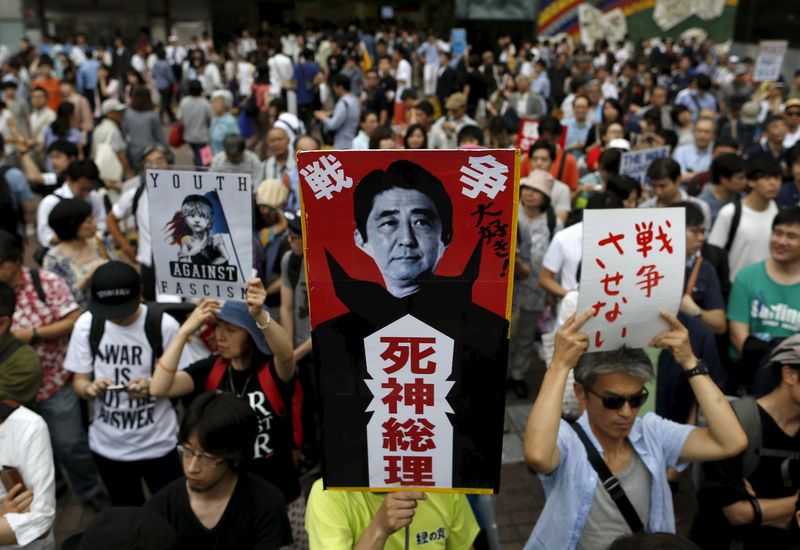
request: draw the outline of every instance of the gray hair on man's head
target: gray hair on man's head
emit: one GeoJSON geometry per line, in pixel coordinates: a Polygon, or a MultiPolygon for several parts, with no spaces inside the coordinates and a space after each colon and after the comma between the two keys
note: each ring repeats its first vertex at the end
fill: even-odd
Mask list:
{"type": "Polygon", "coordinates": [[[646,353],[642,350],[623,347],[616,350],[603,352],[583,353],[575,369],[574,374],[575,379],[586,388],[592,388],[599,374],[622,374],[638,378],[646,382],[654,379],[654,372],[652,364],[646,353]]]}
{"type": "Polygon", "coordinates": [[[215,90],[211,95],[211,99],[213,100],[218,98],[222,98],[225,108],[226,109],[231,109],[233,102],[233,96],[230,91],[226,90],[215,90]]]}

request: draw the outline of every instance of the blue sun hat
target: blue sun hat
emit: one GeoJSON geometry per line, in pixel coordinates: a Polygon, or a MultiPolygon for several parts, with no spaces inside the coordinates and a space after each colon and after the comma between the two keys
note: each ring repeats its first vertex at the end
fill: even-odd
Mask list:
{"type": "Polygon", "coordinates": [[[247,331],[259,351],[265,355],[272,355],[263,334],[262,330],[258,328],[255,321],[249,312],[247,304],[242,302],[227,301],[215,317],[220,320],[233,324],[247,331]]]}

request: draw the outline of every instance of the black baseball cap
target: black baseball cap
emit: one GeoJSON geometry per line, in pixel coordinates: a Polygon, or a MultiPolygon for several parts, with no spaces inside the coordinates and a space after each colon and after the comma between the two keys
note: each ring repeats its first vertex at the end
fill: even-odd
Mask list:
{"type": "Polygon", "coordinates": [[[302,215],[300,209],[295,211],[284,211],[283,214],[288,226],[290,230],[299,235],[302,235],[302,215]]]}
{"type": "Polygon", "coordinates": [[[177,548],[177,535],[167,520],[154,511],[145,508],[131,507],[108,507],[103,509],[90,521],[84,532],[70,537],[64,541],[61,547],[64,550],[106,550],[112,548],[116,550],[172,550],[177,548]]]}
{"type": "Polygon", "coordinates": [[[125,263],[117,261],[111,261],[97,268],[92,277],[89,310],[95,316],[106,319],[118,319],[126,317],[134,313],[140,303],[141,287],[141,280],[139,275],[133,267],[125,263]]]}

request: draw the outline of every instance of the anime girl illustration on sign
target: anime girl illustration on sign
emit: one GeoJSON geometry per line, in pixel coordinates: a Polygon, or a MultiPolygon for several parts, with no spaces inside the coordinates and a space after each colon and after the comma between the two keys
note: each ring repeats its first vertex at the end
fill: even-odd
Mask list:
{"type": "Polygon", "coordinates": [[[166,225],[165,230],[171,238],[171,244],[179,246],[178,261],[204,265],[224,265],[228,263],[229,257],[225,243],[225,233],[219,232],[214,232],[215,220],[213,202],[204,196],[194,194],[186,196],[183,201],[180,209],[166,225]]]}

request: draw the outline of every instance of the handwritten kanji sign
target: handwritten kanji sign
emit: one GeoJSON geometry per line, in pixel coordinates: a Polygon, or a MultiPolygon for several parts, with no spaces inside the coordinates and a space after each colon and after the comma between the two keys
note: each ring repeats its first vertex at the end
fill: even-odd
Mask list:
{"type": "Polygon", "coordinates": [[[597,314],[583,326],[590,338],[590,351],[608,351],[624,346],[635,348],[647,347],[652,337],[669,328],[658,313],[663,309],[677,315],[682,291],[686,260],[685,253],[685,217],[683,209],[673,208],[642,209],[585,210],[583,220],[583,252],[579,293],[578,312],[594,306],[597,314]]]}
{"type": "Polygon", "coordinates": [[[759,42],[758,47],[758,51],[753,73],[753,81],[760,82],[774,81],[779,79],[785,55],[788,48],[788,41],[784,40],[764,40],[759,42]]]}
{"type": "Polygon", "coordinates": [[[146,198],[149,207],[154,263],[157,278],[156,289],[159,293],[195,298],[212,298],[226,300],[244,301],[248,279],[252,272],[252,178],[249,174],[176,170],[148,170],[145,175],[146,183],[146,198]]]}
{"type": "Polygon", "coordinates": [[[396,490],[412,488],[447,491],[488,492],[498,490],[502,442],[510,301],[509,292],[513,274],[518,186],[518,153],[513,150],[474,149],[453,151],[311,151],[297,155],[304,224],[304,243],[314,362],[320,381],[324,458],[323,477],[326,488],[369,490],[396,490]]]}
{"type": "Polygon", "coordinates": [[[661,158],[669,157],[670,151],[670,146],[651,148],[634,151],[626,152],[622,154],[619,174],[629,176],[637,180],[641,183],[645,183],[647,169],[654,160],[661,158]]]}

